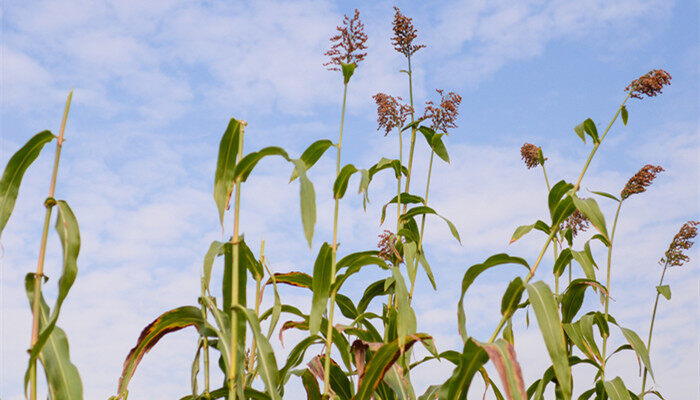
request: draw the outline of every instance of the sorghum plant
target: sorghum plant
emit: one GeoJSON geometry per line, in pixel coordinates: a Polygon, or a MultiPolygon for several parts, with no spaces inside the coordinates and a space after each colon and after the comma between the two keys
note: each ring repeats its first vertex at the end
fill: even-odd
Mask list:
{"type": "Polygon", "coordinates": [[[27,273],[25,280],[25,287],[32,311],[32,326],[31,330],[28,366],[25,375],[25,395],[29,386],[29,399],[37,400],[38,373],[37,360],[41,363],[47,380],[48,396],[52,399],[82,399],[82,383],[77,369],[70,359],[68,341],[65,333],[57,324],[62,305],[77,276],[77,259],[80,247],[80,235],[77,220],[67,202],[54,198],[57,181],[58,169],[64,138],[65,128],[73,92],[72,89],[67,99],[58,137],[46,130],[35,135],[10,158],[0,181],[0,235],[5,227],[13,211],[24,173],[39,155],[45,145],[56,138],[56,147],[48,194],[44,203],[45,214],[40,242],[36,273],[27,273]],[[63,266],[58,285],[58,292],[53,308],[49,307],[42,293],[42,283],[49,278],[44,272],[44,266],[49,228],[54,206],[58,210],[55,226],[63,251],[63,266]]]}

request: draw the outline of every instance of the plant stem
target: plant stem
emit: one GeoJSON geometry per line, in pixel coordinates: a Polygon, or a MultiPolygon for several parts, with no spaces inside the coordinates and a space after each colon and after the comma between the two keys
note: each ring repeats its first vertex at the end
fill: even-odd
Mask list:
{"type": "MultiPolygon", "coordinates": [[[[204,394],[208,395],[210,390],[210,373],[209,366],[210,368],[209,353],[209,347],[208,338],[205,336],[203,336],[203,345],[204,359],[203,358],[204,365],[204,394]]],[[[204,305],[202,308],[203,313],[203,317],[206,322],[207,319],[207,313],[206,308],[204,305]]]]}
{"type": "MultiPolygon", "coordinates": [[[[417,130],[415,126],[411,130],[411,138],[409,154],[408,171],[405,188],[404,192],[409,193],[414,153],[416,137],[417,130]]],[[[410,56],[407,57],[408,63],[408,69],[407,73],[409,78],[409,94],[411,110],[411,122],[413,123],[415,120],[415,114],[413,97],[412,84],[412,73],[411,60],[410,56]]],[[[404,213],[407,208],[407,204],[403,208],[404,213]]]]}
{"type": "MultiPolygon", "coordinates": [[[[231,277],[231,308],[229,312],[231,324],[230,353],[229,355],[230,363],[230,367],[228,373],[228,387],[229,399],[235,399],[235,383],[238,366],[238,358],[237,354],[238,350],[238,312],[234,309],[234,305],[238,304],[239,292],[239,241],[240,199],[242,182],[238,181],[235,184],[234,224],[231,242],[233,246],[231,277]]],[[[237,158],[237,164],[241,160],[243,151],[244,135],[246,125],[245,121],[241,121],[241,131],[239,139],[239,146],[237,158]]]]}
{"type": "MultiPolygon", "coordinates": [[[[330,297],[330,306],[328,310],[328,319],[326,341],[326,350],[324,366],[324,395],[328,396],[330,393],[330,368],[334,311],[336,294],[334,290],[331,290],[330,297]]],[[[333,243],[332,248],[331,279],[331,289],[335,282],[337,251],[338,213],[339,215],[339,198],[336,197],[334,207],[333,243]]],[[[341,162],[342,138],[344,126],[344,119],[346,106],[347,88],[348,85],[346,81],[344,87],[339,138],[337,146],[336,177],[339,175],[341,162]]]]}
{"type": "MultiPolygon", "coordinates": [[[[432,169],[434,158],[434,151],[431,150],[431,154],[429,164],[424,202],[424,206],[427,206],[429,194],[429,190],[431,179],[432,169]]],[[[422,241],[424,236],[424,232],[426,216],[427,215],[423,214],[421,222],[421,226],[420,230],[418,248],[418,253],[422,252],[422,241]]],[[[412,299],[414,291],[416,278],[411,281],[411,287],[409,295],[409,299],[412,299]]]]}
{"type": "MultiPolygon", "coordinates": [[[[41,239],[34,287],[32,312],[33,316],[31,335],[30,347],[34,346],[38,340],[40,312],[40,302],[41,286],[42,282],[48,232],[51,218],[52,208],[55,202],[53,199],[55,192],[59,162],[64,138],[65,127],[72,98],[73,90],[71,89],[67,98],[57,141],[52,173],[47,201],[45,203],[45,215],[41,239]]],[[[30,367],[30,400],[36,400],[37,394],[37,365],[35,360],[30,367]]]]}
{"type": "Polygon", "coordinates": [[[545,180],[547,188],[548,193],[548,195],[551,190],[550,184],[548,178],[546,171],[545,165],[543,164],[541,164],[545,180]]]}
{"type": "MultiPolygon", "coordinates": [[[[401,186],[402,176],[400,172],[397,181],[397,225],[396,230],[397,234],[400,229],[401,205],[401,186]]],[[[403,150],[403,146],[402,133],[400,127],[397,129],[399,138],[399,156],[400,166],[402,164],[403,156],[402,158],[403,150]]]]}
{"type": "MultiPolygon", "coordinates": [[[[606,323],[608,322],[609,316],[610,283],[611,281],[611,262],[613,243],[620,210],[622,205],[622,201],[620,201],[617,208],[610,238],[610,242],[608,248],[607,264],[606,283],[606,289],[607,295],[605,298],[605,307],[604,314],[606,323]]],[[[605,380],[605,369],[607,361],[606,358],[607,336],[603,338],[602,361],[601,379],[605,380]]]]}
{"type": "MultiPolygon", "coordinates": [[[[647,344],[647,351],[650,352],[650,349],[655,319],[656,314],[660,296],[660,293],[657,288],[657,292],[652,314],[647,344]]],[[[647,373],[648,371],[645,366],[643,377],[642,387],[640,395],[640,399],[643,400],[645,392],[647,373]]],[[[662,286],[664,277],[669,263],[665,263],[662,273],[660,281],[658,286],[662,286]]]]}

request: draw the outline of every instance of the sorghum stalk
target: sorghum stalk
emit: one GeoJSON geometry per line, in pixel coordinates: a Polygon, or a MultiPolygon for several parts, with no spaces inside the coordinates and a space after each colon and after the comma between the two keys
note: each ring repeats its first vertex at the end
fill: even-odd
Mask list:
{"type": "MultiPolygon", "coordinates": [[[[412,177],[412,169],[417,130],[414,125],[411,130],[411,137],[409,155],[408,168],[408,172],[404,191],[409,194],[411,175],[412,177]]],[[[408,64],[408,69],[406,72],[409,78],[409,96],[411,111],[411,124],[415,121],[414,115],[415,111],[413,106],[414,106],[412,86],[412,74],[411,59],[410,55],[407,56],[408,64]]],[[[405,212],[407,208],[407,204],[405,204],[403,210],[405,212]]]]}
{"type": "MultiPolygon", "coordinates": [[[[44,204],[46,209],[41,239],[34,287],[32,312],[33,317],[30,344],[30,348],[34,346],[38,340],[39,326],[39,316],[40,310],[39,306],[42,280],[44,278],[43,271],[45,258],[48,233],[51,218],[52,208],[55,203],[53,199],[55,192],[59,162],[64,138],[65,127],[72,98],[73,90],[71,89],[67,98],[57,141],[53,167],[48,196],[47,200],[44,204]]],[[[37,394],[37,365],[35,360],[30,370],[30,400],[36,400],[37,394]]]]}
{"type": "MultiPolygon", "coordinates": [[[[605,297],[604,313],[606,324],[609,319],[609,308],[611,273],[611,263],[613,243],[620,210],[622,205],[622,201],[620,201],[617,208],[614,220],[608,247],[606,280],[606,291],[607,295],[605,297]]],[[[606,334],[603,338],[601,380],[605,380],[606,356],[607,341],[608,337],[606,334]]]]}
{"type": "MultiPolygon", "coordinates": [[[[655,319],[656,314],[659,301],[660,292],[657,289],[657,292],[653,309],[648,338],[647,345],[647,351],[650,352],[650,349],[653,331],[655,319]]],[[[640,395],[640,399],[643,399],[646,385],[647,375],[648,371],[645,366],[643,376],[642,387],[640,395]]],[[[660,280],[658,286],[662,286],[664,277],[669,263],[665,263],[660,280]]]]}
{"type": "MultiPolygon", "coordinates": [[[[262,299],[262,295],[261,284],[262,277],[256,275],[256,283],[255,308],[255,315],[259,318],[259,310],[262,299]]],[[[254,370],[254,366],[256,354],[256,343],[254,340],[251,345],[248,368],[249,378],[250,383],[255,375],[254,370]]],[[[264,250],[265,243],[263,239],[261,242],[260,259],[261,264],[265,263],[264,250]]]]}
{"type": "MultiPolygon", "coordinates": [[[[573,194],[577,191],[594,155],[619,115],[630,95],[629,91],[625,98],[619,107],[605,130],[598,143],[596,143],[591,151],[575,185],[573,189],[573,194]]],[[[524,280],[524,284],[527,284],[532,279],[551,241],[559,230],[559,226],[552,228],[551,232],[541,250],[538,257],[524,280]]],[[[494,342],[510,315],[504,315],[501,319],[494,332],[489,340],[489,343],[494,342]]]]}
{"type": "MultiPolygon", "coordinates": [[[[400,208],[401,204],[401,184],[402,178],[401,173],[399,173],[397,185],[397,224],[396,231],[398,235],[400,228],[400,222],[401,212],[400,208]]],[[[399,139],[399,165],[402,166],[403,154],[403,144],[401,128],[399,126],[397,130],[399,139]]]]}
{"type": "MultiPolygon", "coordinates": [[[[230,363],[228,374],[228,387],[229,399],[235,399],[235,382],[238,363],[237,353],[238,349],[238,332],[237,328],[238,322],[238,312],[234,309],[233,304],[238,302],[239,294],[239,243],[240,199],[242,182],[239,179],[235,184],[234,222],[233,231],[231,242],[233,246],[231,277],[232,286],[231,291],[231,308],[229,312],[231,324],[230,353],[229,355],[230,363]]],[[[241,161],[243,150],[244,134],[247,123],[241,120],[241,132],[239,138],[239,145],[237,159],[237,163],[241,161]]]]}
{"type": "MultiPolygon", "coordinates": [[[[330,395],[330,376],[331,348],[332,342],[333,322],[336,294],[334,290],[331,290],[330,297],[330,306],[328,312],[328,322],[326,340],[326,352],[324,366],[324,395],[330,395]]],[[[339,210],[339,200],[336,196],[334,206],[334,214],[333,237],[332,252],[331,275],[331,287],[334,286],[336,273],[337,247],[338,218],[339,210]]],[[[344,120],[346,105],[347,89],[348,83],[344,82],[344,87],[339,136],[337,145],[336,178],[338,177],[340,170],[341,160],[342,138],[344,126],[344,120]]]]}

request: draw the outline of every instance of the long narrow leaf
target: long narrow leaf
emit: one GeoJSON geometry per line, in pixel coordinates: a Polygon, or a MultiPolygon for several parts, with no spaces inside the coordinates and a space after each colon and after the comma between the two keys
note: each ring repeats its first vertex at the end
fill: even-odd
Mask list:
{"type": "Polygon", "coordinates": [[[282,399],[278,391],[279,383],[279,372],[273,350],[265,335],[263,335],[260,328],[260,324],[254,310],[237,305],[236,307],[247,320],[251,328],[258,351],[258,371],[262,379],[265,384],[268,395],[273,399],[282,399]]]}
{"type": "Polygon", "coordinates": [[[320,249],[314,265],[314,269],[312,285],[313,292],[311,310],[309,316],[310,335],[314,335],[318,333],[320,328],[322,316],[327,307],[332,277],[331,275],[332,249],[328,243],[324,243],[320,249]]]}
{"type": "Polygon", "coordinates": [[[240,122],[232,117],[220,141],[219,152],[215,174],[214,191],[214,198],[218,210],[220,222],[223,229],[223,220],[224,212],[228,205],[229,200],[234,184],[234,172],[236,164],[236,158],[239,151],[240,137],[242,126],[240,122]]]}

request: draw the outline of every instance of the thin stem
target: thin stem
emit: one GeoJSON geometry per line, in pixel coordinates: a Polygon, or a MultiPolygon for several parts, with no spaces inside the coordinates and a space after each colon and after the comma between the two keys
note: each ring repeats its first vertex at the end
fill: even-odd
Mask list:
{"type": "MultiPolygon", "coordinates": [[[[232,285],[231,290],[231,308],[229,312],[231,324],[230,352],[229,356],[230,362],[230,367],[228,373],[228,381],[229,399],[235,399],[235,383],[238,366],[238,359],[237,355],[238,349],[238,313],[234,308],[234,304],[238,304],[239,292],[239,241],[240,199],[242,182],[238,181],[235,184],[234,224],[231,242],[233,246],[231,278],[232,285]]],[[[243,150],[244,135],[246,123],[241,120],[241,131],[239,141],[239,146],[237,158],[237,162],[241,161],[243,150]]]]}
{"type": "MultiPolygon", "coordinates": [[[[426,207],[428,203],[429,191],[431,180],[432,169],[434,158],[434,151],[431,150],[428,173],[427,178],[426,188],[424,200],[424,204],[426,207]]],[[[419,236],[418,251],[421,252],[422,250],[422,241],[424,236],[424,232],[426,217],[424,213],[421,222],[420,234],[419,236]]],[[[416,279],[414,278],[411,282],[411,287],[409,295],[409,299],[412,299],[414,291],[416,279]]]]}
{"type": "Polygon", "coordinates": [[[546,169],[544,164],[541,164],[542,170],[543,170],[544,178],[546,183],[548,194],[551,190],[551,189],[547,174],[546,169]]]}
{"type": "MultiPolygon", "coordinates": [[[[401,186],[402,176],[400,172],[397,181],[397,225],[396,230],[397,234],[400,229],[401,205],[401,186]]],[[[399,138],[399,157],[400,165],[404,165],[402,164],[403,156],[402,158],[403,150],[403,146],[402,133],[400,127],[397,129],[399,138]]]]}
{"type": "MultiPolygon", "coordinates": [[[[651,343],[654,325],[656,314],[660,296],[658,289],[657,288],[657,292],[652,314],[647,344],[647,351],[650,352],[651,343]]],[[[645,392],[647,376],[648,369],[645,366],[643,377],[642,387],[640,395],[640,399],[643,400],[645,392]]],[[[658,286],[661,286],[668,266],[668,262],[664,266],[660,280],[658,286]]]]}
{"type": "MultiPolygon", "coordinates": [[[[333,322],[336,294],[334,290],[331,290],[330,297],[330,306],[328,312],[328,322],[326,340],[326,350],[324,366],[324,395],[330,395],[330,367],[332,342],[333,322]]],[[[339,210],[339,200],[336,196],[334,204],[334,214],[333,235],[331,273],[331,288],[335,282],[336,269],[337,249],[338,218],[339,210]]],[[[341,162],[342,139],[344,126],[344,119],[346,106],[347,88],[348,84],[345,82],[344,87],[339,138],[337,146],[336,178],[339,175],[341,162]]]]}
{"type": "MultiPolygon", "coordinates": [[[[417,130],[415,126],[411,130],[411,138],[409,154],[408,171],[405,188],[404,192],[409,193],[411,176],[412,176],[412,170],[417,130]]],[[[413,123],[415,120],[414,114],[415,114],[413,97],[412,82],[412,73],[411,60],[410,56],[407,57],[408,63],[408,69],[407,73],[409,78],[409,94],[411,110],[411,122],[413,123]]],[[[403,208],[404,213],[407,208],[407,204],[403,208]]]]}
{"type": "MultiPolygon", "coordinates": [[[[205,336],[203,336],[203,347],[204,357],[203,361],[204,365],[204,394],[209,394],[210,388],[210,370],[209,351],[209,347],[208,338],[205,336]]],[[[207,315],[206,307],[203,304],[202,308],[204,321],[206,321],[207,315]]]]}
{"type": "MultiPolygon", "coordinates": [[[[606,323],[608,322],[609,316],[610,282],[611,284],[611,263],[613,243],[617,224],[622,202],[619,202],[616,212],[614,220],[608,248],[606,281],[606,289],[607,295],[605,298],[605,307],[604,314],[606,323]]],[[[603,339],[602,359],[603,359],[601,375],[603,381],[605,378],[605,369],[607,361],[606,359],[607,337],[606,335],[603,339]]]]}
{"type": "MultiPolygon", "coordinates": [[[[45,204],[46,209],[41,239],[34,287],[32,313],[33,317],[30,343],[30,347],[34,346],[38,340],[40,312],[40,298],[44,264],[45,258],[48,233],[54,201],[47,201],[45,204]]],[[[48,199],[53,199],[55,192],[59,162],[64,138],[65,127],[72,98],[73,90],[71,89],[67,98],[57,141],[50,186],[48,195],[48,199]]],[[[30,400],[36,400],[37,394],[37,365],[35,359],[30,367],[30,400]]]]}

